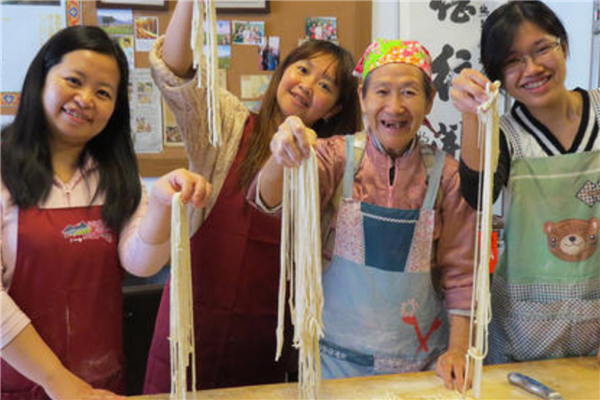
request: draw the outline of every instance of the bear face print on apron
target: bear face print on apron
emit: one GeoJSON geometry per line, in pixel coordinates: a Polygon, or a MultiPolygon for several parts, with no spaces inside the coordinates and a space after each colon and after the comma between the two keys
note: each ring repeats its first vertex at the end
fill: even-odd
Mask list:
{"type": "Polygon", "coordinates": [[[440,184],[445,155],[441,150],[435,153],[425,200],[422,210],[407,210],[387,208],[360,202],[352,198],[354,167],[353,136],[346,136],[346,154],[347,158],[343,183],[344,195],[338,214],[333,260],[323,276],[324,306],[323,313],[324,337],[320,344],[322,372],[322,378],[326,379],[427,370],[447,347],[448,327],[442,301],[435,291],[431,280],[430,267],[434,221],[434,206],[440,184]]]}
{"type": "MultiPolygon", "coordinates": [[[[540,359],[592,355],[597,353],[600,340],[600,251],[598,247],[598,235],[600,231],[600,152],[596,151],[539,158],[522,158],[517,147],[511,167],[508,189],[510,199],[505,228],[505,248],[492,283],[492,321],[490,327],[490,351],[487,363],[504,363],[540,359]]],[[[519,129],[515,121],[507,123],[506,131],[519,129]]]]}

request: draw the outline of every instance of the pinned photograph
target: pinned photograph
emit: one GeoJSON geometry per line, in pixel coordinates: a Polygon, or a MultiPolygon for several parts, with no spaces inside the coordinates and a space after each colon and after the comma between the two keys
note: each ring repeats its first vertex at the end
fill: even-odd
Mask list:
{"type": "Polygon", "coordinates": [[[135,20],[135,40],[136,50],[140,52],[149,52],[151,49],[155,41],[159,37],[158,18],[156,17],[136,17],[135,20]]]}
{"type": "Polygon", "coordinates": [[[133,14],[131,10],[123,9],[98,9],[97,14],[98,26],[108,33],[111,37],[117,37],[123,35],[127,35],[129,36],[134,34],[133,21],[133,14]]]}
{"type": "Polygon", "coordinates": [[[97,15],[98,25],[113,38],[116,39],[119,45],[125,54],[130,68],[134,68],[135,53],[134,46],[134,32],[133,15],[131,10],[121,9],[97,9],[97,15]]]}
{"type": "Polygon", "coordinates": [[[310,17],[306,19],[305,28],[306,38],[313,40],[325,40],[337,43],[338,39],[337,34],[337,25],[335,17],[310,17]]]}
{"type": "Polygon", "coordinates": [[[270,36],[266,42],[266,44],[259,47],[259,70],[266,71],[274,71],[279,64],[280,50],[280,38],[276,36],[270,36]]]}
{"type": "Polygon", "coordinates": [[[227,20],[217,20],[217,45],[231,45],[231,22],[227,20]]]}
{"type": "Polygon", "coordinates": [[[223,69],[225,69],[230,68],[231,64],[231,46],[229,45],[218,45],[217,47],[218,59],[218,68],[223,69]]]}
{"type": "Polygon", "coordinates": [[[233,27],[232,40],[234,44],[251,45],[259,45],[263,44],[265,33],[265,25],[264,21],[233,21],[233,27]]]}
{"type": "Polygon", "coordinates": [[[123,51],[128,61],[129,68],[134,68],[135,53],[134,48],[134,35],[121,35],[116,37],[119,45],[123,51]]]}

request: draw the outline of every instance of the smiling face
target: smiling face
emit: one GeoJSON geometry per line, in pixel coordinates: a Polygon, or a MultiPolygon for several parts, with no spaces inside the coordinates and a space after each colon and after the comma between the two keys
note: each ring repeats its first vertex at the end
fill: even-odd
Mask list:
{"type": "Polygon", "coordinates": [[[526,21],[517,30],[511,51],[505,62],[513,59],[522,57],[526,54],[544,53],[543,55],[534,61],[528,55],[526,63],[522,68],[511,71],[505,68],[503,72],[503,82],[508,93],[518,101],[524,104],[530,109],[552,105],[565,94],[566,90],[564,83],[566,75],[566,53],[563,46],[551,47],[556,41],[558,39],[542,29],[536,24],[526,21]],[[543,52],[548,46],[553,48],[549,51],[543,52]]]}
{"type": "Polygon", "coordinates": [[[111,117],[115,108],[120,75],[117,62],[113,57],[89,50],[76,50],[64,55],[61,62],[52,67],[47,74],[42,96],[42,101],[46,120],[50,131],[52,147],[68,146],[73,147],[83,147],[88,141],[97,135],[105,128],[111,117]]]}
{"type": "Polygon", "coordinates": [[[291,64],[285,71],[277,88],[277,102],[283,118],[294,115],[300,117],[306,126],[311,126],[320,119],[326,119],[331,117],[339,111],[340,107],[336,105],[340,91],[335,82],[336,61],[330,54],[323,54],[310,59],[304,59],[291,64]]]}
{"type": "Polygon", "coordinates": [[[428,99],[424,85],[424,73],[417,67],[412,65],[400,63],[393,63],[378,67],[369,74],[366,91],[363,95],[362,85],[359,92],[362,111],[366,115],[368,127],[389,155],[393,157],[401,156],[416,135],[427,114],[431,111],[432,101],[428,99]]]}

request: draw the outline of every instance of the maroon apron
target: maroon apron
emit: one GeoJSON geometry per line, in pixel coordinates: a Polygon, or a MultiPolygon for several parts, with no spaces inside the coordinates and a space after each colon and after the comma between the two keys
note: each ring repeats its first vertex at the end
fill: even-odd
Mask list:
{"type": "MultiPolygon", "coordinates": [[[[124,394],[124,358],[122,346],[122,294],[121,285],[123,274],[118,257],[117,236],[102,224],[100,206],[55,209],[40,209],[35,207],[19,211],[17,253],[14,276],[8,293],[20,308],[31,320],[33,326],[42,338],[70,371],[95,387],[105,389],[124,394]]],[[[49,399],[42,388],[25,378],[2,359],[1,387],[3,400],[49,399]]]]}
{"type": "MultiPolygon", "coordinates": [[[[193,280],[196,365],[199,385],[199,389],[205,389],[284,382],[289,358],[275,362],[279,269],[280,218],[262,214],[245,201],[245,193],[238,188],[238,167],[243,157],[256,117],[251,115],[245,127],[241,145],[216,202],[208,217],[191,239],[191,259],[193,280]]],[[[170,352],[167,338],[169,334],[169,282],[167,282],[160,305],[147,367],[144,393],[170,393],[170,352]]]]}

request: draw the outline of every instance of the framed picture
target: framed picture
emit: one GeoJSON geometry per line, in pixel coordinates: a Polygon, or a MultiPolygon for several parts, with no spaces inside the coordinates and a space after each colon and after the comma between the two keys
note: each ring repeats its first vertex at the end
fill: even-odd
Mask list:
{"type": "Polygon", "coordinates": [[[168,10],[168,5],[169,5],[167,0],[97,0],[96,2],[97,8],[122,8],[146,10],[168,10]]]}
{"type": "Polygon", "coordinates": [[[215,0],[217,8],[217,13],[243,13],[260,14],[269,13],[270,10],[269,5],[269,0],[215,0]]]}

